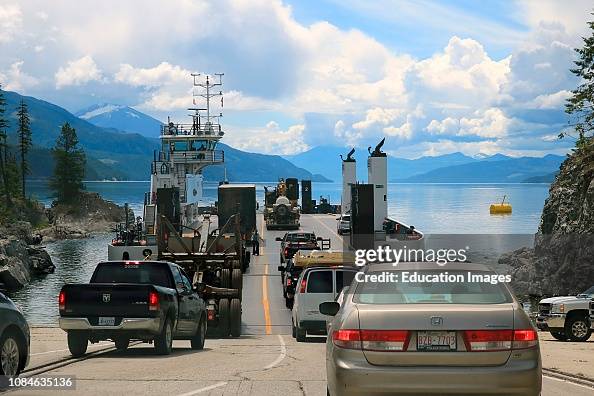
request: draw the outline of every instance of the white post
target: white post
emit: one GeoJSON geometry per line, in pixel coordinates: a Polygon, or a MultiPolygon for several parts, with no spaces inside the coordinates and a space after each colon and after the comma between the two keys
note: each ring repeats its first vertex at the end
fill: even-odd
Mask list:
{"type": "Polygon", "coordinates": [[[379,155],[372,153],[368,159],[368,183],[374,185],[374,231],[383,231],[383,223],[388,214],[387,211],[387,158],[385,154],[379,155]]]}
{"type": "Polygon", "coordinates": [[[343,215],[351,211],[351,185],[356,183],[356,160],[352,159],[346,159],[342,161],[342,177],[343,181],[342,188],[342,193],[341,212],[343,215]]]}

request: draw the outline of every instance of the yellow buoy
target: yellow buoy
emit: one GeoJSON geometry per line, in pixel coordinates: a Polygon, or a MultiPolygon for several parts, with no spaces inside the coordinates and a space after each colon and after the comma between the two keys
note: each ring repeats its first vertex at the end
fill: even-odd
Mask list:
{"type": "Polygon", "coordinates": [[[507,203],[504,202],[506,197],[505,194],[501,203],[491,204],[490,207],[490,214],[511,214],[512,212],[512,208],[511,204],[507,203]]]}

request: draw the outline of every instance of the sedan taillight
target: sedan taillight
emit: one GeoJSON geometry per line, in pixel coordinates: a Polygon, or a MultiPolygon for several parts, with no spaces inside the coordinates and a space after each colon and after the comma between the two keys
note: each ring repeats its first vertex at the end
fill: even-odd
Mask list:
{"type": "Polygon", "coordinates": [[[369,351],[392,352],[399,352],[407,350],[410,337],[410,332],[406,330],[353,330],[341,329],[333,332],[332,337],[333,343],[338,347],[350,349],[357,349],[369,351]]]}
{"type": "Polygon", "coordinates": [[[470,330],[463,333],[467,351],[474,352],[481,352],[506,351],[514,349],[521,349],[530,348],[538,345],[538,337],[536,331],[532,329],[524,329],[520,330],[470,330]]]}
{"type": "Polygon", "coordinates": [[[64,291],[60,291],[59,296],[59,310],[65,310],[66,304],[66,295],[64,291]]]}

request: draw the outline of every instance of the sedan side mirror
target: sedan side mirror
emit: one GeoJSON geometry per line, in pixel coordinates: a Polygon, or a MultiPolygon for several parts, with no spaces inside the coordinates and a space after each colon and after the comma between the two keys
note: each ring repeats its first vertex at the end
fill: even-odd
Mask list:
{"type": "Polygon", "coordinates": [[[320,304],[319,305],[319,311],[324,315],[331,316],[335,316],[338,312],[340,308],[340,304],[336,302],[332,301],[327,301],[329,302],[324,302],[320,304]]]}
{"type": "Polygon", "coordinates": [[[276,237],[275,240],[281,242],[283,241],[283,238],[281,237],[276,237]]]}
{"type": "Polygon", "coordinates": [[[277,268],[278,271],[283,272],[285,271],[285,267],[281,265],[280,264],[277,268]]]}

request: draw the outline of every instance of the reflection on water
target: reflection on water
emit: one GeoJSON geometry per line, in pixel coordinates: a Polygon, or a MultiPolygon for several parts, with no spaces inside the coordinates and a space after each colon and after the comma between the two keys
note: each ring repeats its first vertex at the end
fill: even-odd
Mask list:
{"type": "MultiPolygon", "coordinates": [[[[544,184],[389,184],[388,189],[389,214],[435,238],[444,234],[460,234],[454,238],[450,235],[446,239],[447,243],[470,247],[472,261],[494,263],[500,253],[532,244],[532,235],[536,232],[543,204],[548,192],[548,185],[544,184]],[[505,193],[513,207],[513,214],[509,216],[490,216],[488,205],[501,199],[505,193]]],[[[107,245],[113,235],[102,234],[83,240],[58,241],[47,245],[47,249],[57,267],[55,273],[36,280],[23,289],[10,295],[22,309],[31,324],[57,324],[57,296],[64,283],[88,282],[97,263],[107,258],[107,245]]],[[[119,204],[129,203],[137,216],[141,214],[144,194],[150,187],[149,182],[86,182],[86,189],[98,192],[105,198],[119,204]]],[[[320,195],[335,203],[340,203],[341,183],[313,183],[313,198],[319,200],[320,195]]],[[[51,204],[51,195],[45,182],[30,182],[31,193],[47,205],[51,204]]],[[[217,198],[217,184],[207,182],[204,187],[205,203],[213,203],[217,198]]],[[[264,197],[263,185],[273,185],[274,183],[257,183],[257,199],[262,204],[264,197]]]]}

